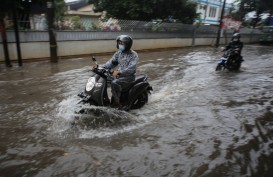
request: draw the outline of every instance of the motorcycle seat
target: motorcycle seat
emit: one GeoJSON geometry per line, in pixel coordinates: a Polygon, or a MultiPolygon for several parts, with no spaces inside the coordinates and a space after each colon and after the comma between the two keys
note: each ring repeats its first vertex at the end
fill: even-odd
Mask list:
{"type": "Polygon", "coordinates": [[[122,90],[122,92],[125,92],[132,88],[133,86],[145,80],[147,80],[147,75],[145,74],[140,75],[136,76],[135,81],[133,82],[127,87],[122,90]]]}
{"type": "Polygon", "coordinates": [[[142,81],[147,79],[147,75],[145,74],[140,75],[136,76],[134,83],[133,81],[134,84],[132,85],[134,85],[142,81]]]}

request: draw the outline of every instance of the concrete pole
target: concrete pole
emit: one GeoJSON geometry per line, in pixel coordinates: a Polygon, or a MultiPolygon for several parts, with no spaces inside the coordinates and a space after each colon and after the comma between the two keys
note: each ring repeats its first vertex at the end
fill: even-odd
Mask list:
{"type": "Polygon", "coordinates": [[[48,17],[48,31],[49,35],[50,49],[50,55],[51,61],[52,63],[56,63],[58,62],[57,53],[57,44],[55,35],[54,30],[55,32],[54,25],[54,18],[55,12],[54,14],[55,8],[55,4],[54,0],[49,0],[47,1],[48,17]]]}
{"type": "Polygon", "coordinates": [[[18,26],[17,15],[17,11],[16,13],[17,9],[16,9],[17,7],[15,3],[12,5],[14,6],[13,9],[13,14],[14,28],[16,43],[17,52],[18,62],[19,66],[22,66],[22,58],[21,53],[20,40],[18,26]]]}

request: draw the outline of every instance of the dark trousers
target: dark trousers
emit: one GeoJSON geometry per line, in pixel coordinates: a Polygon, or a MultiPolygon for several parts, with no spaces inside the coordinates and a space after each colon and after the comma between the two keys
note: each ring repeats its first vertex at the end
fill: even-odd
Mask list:
{"type": "Polygon", "coordinates": [[[134,81],[135,77],[120,77],[118,78],[113,80],[111,83],[112,98],[113,98],[115,99],[110,101],[114,101],[116,104],[120,104],[120,98],[122,90],[129,86],[133,81],[134,81]]]}

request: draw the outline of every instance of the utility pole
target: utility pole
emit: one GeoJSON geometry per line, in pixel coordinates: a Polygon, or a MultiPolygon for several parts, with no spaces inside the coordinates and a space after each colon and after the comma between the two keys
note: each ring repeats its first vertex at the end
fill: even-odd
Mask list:
{"type": "Polygon", "coordinates": [[[204,19],[204,25],[206,22],[207,13],[208,5],[208,0],[206,0],[205,10],[204,19]]]}
{"type": "Polygon", "coordinates": [[[223,6],[222,9],[220,18],[219,22],[219,26],[217,36],[215,47],[219,47],[220,36],[222,27],[222,21],[224,13],[225,8],[226,0],[224,0],[223,6]]]}
{"type": "Polygon", "coordinates": [[[13,5],[13,14],[14,28],[16,43],[17,52],[18,62],[19,66],[22,66],[22,58],[21,54],[20,41],[18,26],[17,15],[17,7],[15,2],[13,5]]]}
{"type": "Polygon", "coordinates": [[[55,8],[55,4],[54,0],[48,0],[47,2],[48,18],[48,31],[49,35],[50,49],[50,55],[51,61],[52,63],[56,63],[58,62],[57,55],[57,45],[56,38],[54,32],[54,24],[55,8]]]}

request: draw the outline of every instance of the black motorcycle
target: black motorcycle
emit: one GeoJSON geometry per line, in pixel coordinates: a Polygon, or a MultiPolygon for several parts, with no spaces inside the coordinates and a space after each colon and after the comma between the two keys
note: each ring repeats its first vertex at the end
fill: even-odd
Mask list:
{"type": "MultiPolygon", "coordinates": [[[[86,84],[85,91],[77,95],[83,99],[79,102],[85,104],[87,103],[91,105],[100,106],[111,106],[111,101],[108,96],[108,92],[107,89],[111,82],[114,78],[111,71],[104,68],[99,67],[94,57],[91,59],[96,63],[96,67],[92,69],[93,74],[88,80],[86,84]]],[[[120,99],[120,103],[122,106],[122,110],[128,111],[132,109],[138,109],[144,106],[148,101],[148,95],[151,94],[152,88],[148,82],[148,78],[147,75],[140,75],[136,77],[134,82],[130,84],[127,88],[123,89],[121,95],[120,99]]]]}
{"type": "Polygon", "coordinates": [[[225,53],[221,58],[217,65],[216,70],[217,71],[218,71],[226,69],[231,70],[229,71],[239,70],[239,69],[241,66],[242,61],[243,61],[239,51],[241,49],[237,48],[234,48],[236,49],[230,49],[226,51],[225,52],[225,53]]]}

